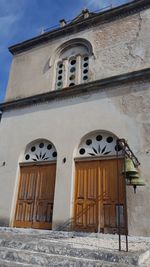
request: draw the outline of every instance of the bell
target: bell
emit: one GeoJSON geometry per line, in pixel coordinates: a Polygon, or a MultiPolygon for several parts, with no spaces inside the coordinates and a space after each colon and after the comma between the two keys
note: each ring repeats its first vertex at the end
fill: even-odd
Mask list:
{"type": "Polygon", "coordinates": [[[130,182],[132,179],[139,179],[140,178],[138,170],[137,169],[137,173],[128,173],[127,178],[130,182]]]}
{"type": "Polygon", "coordinates": [[[130,158],[126,158],[125,161],[125,168],[122,173],[122,174],[126,174],[126,178],[128,179],[131,175],[138,174],[138,171],[135,167],[131,159],[130,158]]]}
{"type": "Polygon", "coordinates": [[[128,186],[133,186],[134,190],[134,193],[136,193],[136,187],[139,186],[145,186],[144,180],[141,178],[140,177],[136,178],[135,177],[134,175],[133,179],[131,175],[130,177],[130,181],[128,182],[127,183],[128,186]]]}

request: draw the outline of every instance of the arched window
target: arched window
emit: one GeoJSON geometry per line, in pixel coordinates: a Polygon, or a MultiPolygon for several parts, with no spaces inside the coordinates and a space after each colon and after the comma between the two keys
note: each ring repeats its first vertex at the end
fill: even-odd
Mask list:
{"type": "Polygon", "coordinates": [[[67,42],[62,45],[58,50],[58,54],[56,70],[56,83],[55,87],[57,90],[61,89],[65,87],[70,87],[78,84],[87,82],[90,80],[89,69],[89,59],[93,52],[92,51],[92,47],[90,43],[86,40],[80,38],[78,39],[74,39],[67,42]]]}
{"type": "Polygon", "coordinates": [[[119,155],[122,155],[122,151],[121,147],[116,145],[117,137],[113,134],[108,132],[98,131],[97,132],[90,134],[89,134],[85,137],[84,137],[79,145],[76,157],[94,157],[99,156],[97,157],[112,156],[116,156],[117,150],[119,155]]]}
{"type": "Polygon", "coordinates": [[[28,145],[25,151],[24,157],[23,160],[25,162],[29,162],[46,161],[55,161],[57,158],[57,152],[53,144],[49,141],[41,139],[33,142],[28,145]]]}

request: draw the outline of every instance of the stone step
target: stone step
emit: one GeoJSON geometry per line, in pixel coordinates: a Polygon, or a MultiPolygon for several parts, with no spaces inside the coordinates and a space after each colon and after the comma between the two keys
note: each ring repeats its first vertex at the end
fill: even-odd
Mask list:
{"type": "MultiPolygon", "coordinates": [[[[87,265],[87,263],[86,262],[82,264],[78,265],[79,263],[76,264],[68,262],[67,266],[65,262],[65,265],[61,264],[50,264],[47,266],[40,266],[43,267],[68,267],[66,266],[71,267],[88,267],[86,266],[93,267],[125,267],[127,266],[112,264],[108,264],[108,263],[106,264],[102,262],[97,264],[94,262],[89,263],[92,265],[87,265]]],[[[15,262],[6,261],[4,260],[0,260],[0,267],[37,267],[37,265],[27,264],[15,262]]],[[[131,265],[130,267],[132,267],[131,265]]]]}
{"type": "Polygon", "coordinates": [[[29,251],[4,248],[0,248],[0,266],[15,267],[25,266],[28,267],[33,267],[37,266],[46,267],[53,266],[53,267],[57,266],[68,267],[128,267],[126,266],[134,267],[134,265],[125,265],[121,263],[107,262],[99,260],[83,259],[75,257],[71,257],[59,255],[52,255],[44,253],[32,252],[29,251]]]}
{"type": "Polygon", "coordinates": [[[35,267],[38,265],[25,264],[25,263],[11,262],[13,261],[1,260],[0,258],[0,267],[35,267]]]}
{"type": "Polygon", "coordinates": [[[6,248],[31,251],[36,252],[57,255],[64,255],[74,257],[90,259],[96,260],[100,260],[108,262],[111,262],[122,263],[122,264],[138,266],[138,265],[145,253],[146,252],[137,253],[133,253],[127,252],[129,253],[114,251],[106,250],[97,248],[93,246],[89,246],[81,244],[72,244],[65,242],[61,240],[46,240],[40,239],[33,240],[28,237],[24,237],[24,239],[23,240],[20,236],[16,236],[13,240],[9,237],[0,240],[0,250],[4,248],[6,248]]]}
{"type": "MultiPolygon", "coordinates": [[[[0,237],[3,236],[9,236],[13,235],[22,236],[22,237],[27,236],[36,238],[49,239],[64,239],[78,237],[82,237],[86,238],[87,237],[93,239],[93,238],[107,240],[112,240],[116,242],[118,242],[118,235],[116,234],[108,234],[96,233],[76,232],[57,231],[49,230],[44,230],[25,228],[16,228],[4,227],[0,227],[0,237]]],[[[150,237],[137,237],[129,236],[128,238],[130,243],[140,242],[148,242],[150,245],[150,237]]]]}
{"type": "Polygon", "coordinates": [[[145,241],[143,238],[138,238],[135,245],[135,238],[130,239],[130,245],[133,247],[138,244],[138,249],[140,245],[140,250],[129,252],[119,252],[116,248],[116,243],[118,249],[118,236],[90,233],[63,232],[27,229],[9,228],[0,228],[0,266],[25,266],[29,267],[42,266],[96,266],[110,267],[112,266],[123,267],[131,266],[129,267],[141,266],[140,264],[144,262],[149,256],[149,248],[150,240],[145,241]],[[106,245],[111,244],[109,248],[106,245]]]}
{"type": "MultiPolygon", "coordinates": [[[[43,230],[27,228],[16,228],[4,227],[0,227],[0,236],[7,235],[23,235],[41,238],[52,238],[57,239],[66,238],[70,238],[74,236],[89,236],[89,233],[75,232],[57,231],[47,230],[43,230]]],[[[98,234],[93,233],[92,235],[96,236],[98,234]]],[[[110,234],[109,236],[111,236],[110,234]]]]}

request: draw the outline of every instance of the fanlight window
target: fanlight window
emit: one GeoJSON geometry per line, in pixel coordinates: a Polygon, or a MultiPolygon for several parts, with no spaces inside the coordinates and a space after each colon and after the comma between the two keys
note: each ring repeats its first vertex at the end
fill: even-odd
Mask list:
{"type": "Polygon", "coordinates": [[[80,144],[78,148],[77,157],[86,157],[105,156],[109,156],[116,155],[117,151],[120,156],[122,154],[122,150],[121,147],[116,145],[116,142],[117,138],[113,134],[104,132],[97,132],[93,134],[86,137],[80,144]]]}
{"type": "Polygon", "coordinates": [[[35,161],[33,162],[40,161],[52,161],[57,159],[57,153],[55,148],[53,144],[50,142],[46,140],[39,140],[33,143],[28,146],[25,152],[24,159],[25,162],[30,162],[35,161]]]}
{"type": "Polygon", "coordinates": [[[89,58],[91,54],[91,50],[83,43],[73,43],[75,44],[70,44],[68,47],[63,49],[60,54],[57,62],[56,75],[56,89],[58,90],[63,88],[64,87],[69,87],[82,83],[88,82],[89,80],[89,58]]]}

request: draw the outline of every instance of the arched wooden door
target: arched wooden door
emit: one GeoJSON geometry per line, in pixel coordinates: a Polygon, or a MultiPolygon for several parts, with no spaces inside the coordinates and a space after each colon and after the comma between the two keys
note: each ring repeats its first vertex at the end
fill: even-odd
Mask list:
{"type": "Polygon", "coordinates": [[[53,206],[54,198],[55,181],[56,171],[56,164],[55,163],[51,164],[40,165],[30,166],[20,166],[20,179],[18,195],[14,223],[14,227],[32,228],[45,229],[51,229],[52,227],[53,206]]]}
{"type": "Polygon", "coordinates": [[[117,159],[108,159],[104,160],[84,161],[76,162],[75,192],[74,220],[74,229],[76,230],[94,232],[114,233],[117,232],[118,220],[118,209],[120,209],[121,218],[121,228],[123,234],[125,231],[125,182],[123,177],[121,174],[123,166],[123,161],[121,158],[119,161],[119,174],[120,172],[119,181],[119,203],[118,200],[117,169],[117,159]]]}

